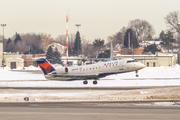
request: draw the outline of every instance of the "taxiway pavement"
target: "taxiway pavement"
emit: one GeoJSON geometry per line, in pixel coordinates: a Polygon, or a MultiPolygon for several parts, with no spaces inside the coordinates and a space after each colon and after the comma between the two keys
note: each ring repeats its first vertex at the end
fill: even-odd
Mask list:
{"type": "Polygon", "coordinates": [[[29,120],[33,119],[40,120],[89,120],[179,120],[180,118],[180,107],[168,106],[136,106],[132,105],[135,103],[130,104],[124,103],[105,103],[101,102],[97,103],[91,102],[70,102],[48,103],[30,103],[26,102],[28,103],[0,103],[0,119],[3,120],[17,120],[15,119],[22,120],[29,120]]]}

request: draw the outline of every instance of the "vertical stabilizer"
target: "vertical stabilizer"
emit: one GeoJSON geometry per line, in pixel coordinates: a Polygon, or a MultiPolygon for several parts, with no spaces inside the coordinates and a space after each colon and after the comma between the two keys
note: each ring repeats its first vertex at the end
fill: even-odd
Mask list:
{"type": "Polygon", "coordinates": [[[111,44],[110,57],[111,61],[113,58],[113,47],[112,42],[111,40],[111,44]]]}
{"type": "Polygon", "coordinates": [[[44,75],[48,75],[46,74],[56,71],[54,68],[46,59],[42,58],[36,61],[40,67],[44,74],[44,75]]]}

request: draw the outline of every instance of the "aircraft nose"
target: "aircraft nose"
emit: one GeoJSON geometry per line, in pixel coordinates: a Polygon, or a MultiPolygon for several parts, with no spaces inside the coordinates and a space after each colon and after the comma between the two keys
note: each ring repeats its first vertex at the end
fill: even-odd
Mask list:
{"type": "Polygon", "coordinates": [[[141,69],[145,68],[145,65],[141,63],[139,66],[141,69]]]}
{"type": "Polygon", "coordinates": [[[138,69],[142,69],[145,68],[145,65],[141,63],[140,62],[137,66],[138,69]]]}
{"type": "Polygon", "coordinates": [[[143,68],[145,68],[145,65],[143,63],[143,68]]]}

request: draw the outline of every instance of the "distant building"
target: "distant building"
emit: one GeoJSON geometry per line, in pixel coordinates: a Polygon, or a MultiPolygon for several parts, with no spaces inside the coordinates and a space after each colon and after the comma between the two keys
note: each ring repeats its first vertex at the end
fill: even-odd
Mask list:
{"type": "Polygon", "coordinates": [[[159,44],[163,41],[157,40],[159,41],[141,41],[143,42],[139,43],[140,47],[144,47],[143,48],[148,46],[152,44],[156,44],[158,46],[162,46],[159,44]]]}
{"type": "Polygon", "coordinates": [[[116,49],[117,50],[113,50],[114,56],[118,55],[116,54],[127,55],[142,55],[144,48],[136,48],[132,49],[125,48],[121,49],[119,51],[116,49]]]}
{"type": "Polygon", "coordinates": [[[64,46],[58,43],[52,43],[48,45],[48,48],[51,46],[54,51],[57,47],[58,52],[59,51],[62,57],[63,56],[65,55],[66,47],[67,46],[64,46]]]}
{"type": "Polygon", "coordinates": [[[32,65],[33,66],[38,66],[35,64],[35,60],[42,58],[45,58],[45,54],[28,54],[20,56],[24,59],[24,66],[27,67],[32,65]]]}
{"type": "Polygon", "coordinates": [[[24,66],[24,59],[22,59],[20,54],[18,52],[16,53],[10,53],[4,52],[4,58],[6,67],[8,67],[12,69],[15,69],[19,67],[23,68],[24,66]]]}
{"type": "Polygon", "coordinates": [[[24,59],[17,57],[10,57],[12,58],[7,58],[5,62],[6,66],[12,69],[15,69],[19,67],[22,68],[24,67],[24,59]]]}
{"type": "Polygon", "coordinates": [[[131,58],[139,60],[139,62],[143,63],[146,67],[152,67],[167,66],[172,66],[178,63],[178,56],[177,54],[167,53],[162,53],[158,52],[158,53],[150,55],[116,55],[115,59],[116,58],[122,58],[120,59],[127,58],[131,58]]]}

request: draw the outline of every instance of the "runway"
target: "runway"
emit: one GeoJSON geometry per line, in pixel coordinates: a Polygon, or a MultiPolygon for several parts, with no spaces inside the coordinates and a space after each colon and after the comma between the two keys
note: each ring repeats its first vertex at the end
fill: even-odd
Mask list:
{"type": "Polygon", "coordinates": [[[40,120],[61,120],[59,119],[66,120],[137,120],[179,120],[180,118],[180,107],[170,106],[172,107],[162,106],[136,106],[132,105],[135,103],[127,104],[129,103],[119,103],[97,102],[99,103],[93,102],[70,102],[48,103],[30,103],[26,102],[28,103],[0,103],[0,119],[3,120],[13,120],[17,119],[20,120],[24,120],[28,119],[29,120],[33,119],[40,120]]]}
{"type": "Polygon", "coordinates": [[[169,88],[167,87],[171,88],[176,87],[180,87],[180,86],[145,86],[147,87],[142,86],[136,87],[137,86],[125,87],[100,87],[92,86],[94,87],[85,86],[83,87],[0,87],[0,89],[16,89],[31,90],[129,90],[142,89],[146,89],[161,88],[169,88]]]}

